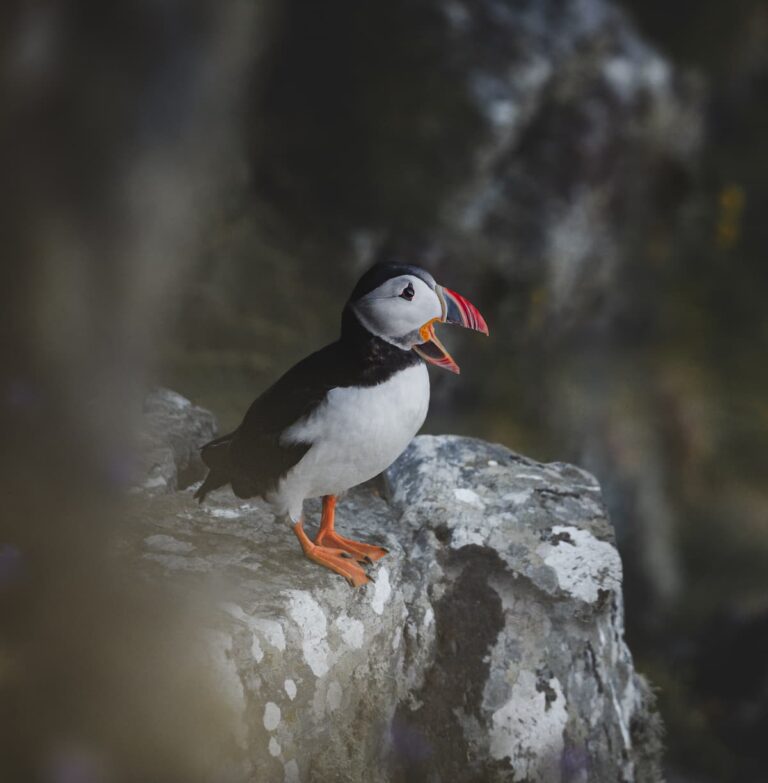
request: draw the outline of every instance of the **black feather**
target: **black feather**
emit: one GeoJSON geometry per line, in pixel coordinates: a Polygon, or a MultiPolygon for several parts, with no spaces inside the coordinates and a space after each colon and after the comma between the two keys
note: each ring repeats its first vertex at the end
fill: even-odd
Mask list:
{"type": "Polygon", "coordinates": [[[410,275],[421,279],[431,288],[435,288],[435,279],[423,269],[405,263],[395,262],[380,262],[369,268],[358,281],[349,298],[349,303],[354,302],[372,291],[388,280],[399,276],[410,275]]]}
{"type": "Polygon", "coordinates": [[[202,502],[208,493],[230,483],[232,471],[229,456],[229,446],[235,433],[228,433],[204,445],[201,450],[201,457],[205,465],[209,468],[209,472],[202,484],[194,494],[194,498],[202,502]]]}
{"type": "MultiPolygon", "coordinates": [[[[417,354],[391,344],[373,335],[362,326],[348,304],[343,313],[340,339],[305,358],[289,370],[253,402],[240,426],[234,431],[203,446],[202,457],[210,472],[194,496],[202,501],[209,491],[230,483],[235,494],[241,498],[264,496],[273,490],[281,479],[309,450],[311,443],[284,444],[282,435],[294,424],[310,414],[323,403],[329,391],[335,388],[375,386],[387,380],[395,373],[421,361],[417,354]]],[[[412,268],[398,265],[378,265],[363,277],[353,293],[350,302],[375,281],[405,273],[413,273],[412,268]]]]}

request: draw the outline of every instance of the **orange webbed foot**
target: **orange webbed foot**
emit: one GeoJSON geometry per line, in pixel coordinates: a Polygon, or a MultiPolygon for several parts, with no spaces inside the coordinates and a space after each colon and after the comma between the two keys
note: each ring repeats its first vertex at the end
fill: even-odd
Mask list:
{"type": "Polygon", "coordinates": [[[382,547],[352,540],[339,535],[335,530],[335,515],[336,499],[334,495],[323,496],[321,523],[315,543],[319,545],[333,547],[349,553],[357,558],[359,562],[372,563],[380,559],[389,552],[382,547]]]}
{"type": "Polygon", "coordinates": [[[333,547],[359,557],[364,562],[372,563],[384,557],[389,552],[386,548],[379,546],[351,540],[344,537],[333,531],[321,532],[317,536],[315,543],[320,545],[333,547]]]}
{"type": "Polygon", "coordinates": [[[314,543],[310,540],[303,529],[302,523],[298,522],[294,526],[293,530],[299,541],[306,557],[319,564],[344,577],[352,587],[359,587],[373,581],[355,561],[346,550],[322,544],[314,543]]]}

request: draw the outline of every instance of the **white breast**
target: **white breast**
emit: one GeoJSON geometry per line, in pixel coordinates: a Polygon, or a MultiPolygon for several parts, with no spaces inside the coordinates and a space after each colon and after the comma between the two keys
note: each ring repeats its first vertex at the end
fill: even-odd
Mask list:
{"type": "Polygon", "coordinates": [[[377,386],[336,388],[330,391],[325,401],[311,414],[288,429],[282,439],[285,444],[300,442],[314,444],[305,455],[280,482],[275,493],[269,497],[279,513],[288,513],[294,521],[299,520],[304,499],[330,494],[337,494],[372,478],[385,469],[399,456],[423,424],[429,404],[429,379],[426,366],[420,361],[377,386]]]}

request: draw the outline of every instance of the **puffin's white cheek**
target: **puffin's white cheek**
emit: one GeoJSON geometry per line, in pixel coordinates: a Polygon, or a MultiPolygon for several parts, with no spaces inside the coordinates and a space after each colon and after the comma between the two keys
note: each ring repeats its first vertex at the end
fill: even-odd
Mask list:
{"type": "Polygon", "coordinates": [[[393,309],[388,323],[381,325],[391,335],[397,337],[403,337],[410,334],[419,329],[426,323],[437,317],[441,317],[441,306],[436,296],[424,296],[410,301],[402,299],[397,300],[397,304],[393,309]]]}
{"type": "Polygon", "coordinates": [[[371,332],[386,339],[399,340],[407,338],[406,342],[411,343],[411,338],[426,323],[442,316],[442,307],[438,295],[426,283],[415,277],[405,277],[387,282],[371,295],[356,302],[354,308],[363,323],[371,332]],[[413,292],[413,299],[408,299],[395,293],[405,290],[408,285],[413,292]]]}
{"type": "Polygon", "coordinates": [[[436,293],[430,292],[432,295],[425,300],[423,308],[424,312],[419,324],[419,327],[436,318],[442,318],[442,305],[436,293]]]}
{"type": "Polygon", "coordinates": [[[410,303],[400,298],[389,311],[385,316],[386,320],[381,325],[384,331],[388,334],[394,337],[399,337],[405,335],[413,329],[414,317],[418,318],[410,303]]]}
{"type": "Polygon", "coordinates": [[[362,300],[355,308],[366,326],[378,335],[395,335],[394,329],[400,319],[394,299],[378,299],[369,301],[362,300]]]}

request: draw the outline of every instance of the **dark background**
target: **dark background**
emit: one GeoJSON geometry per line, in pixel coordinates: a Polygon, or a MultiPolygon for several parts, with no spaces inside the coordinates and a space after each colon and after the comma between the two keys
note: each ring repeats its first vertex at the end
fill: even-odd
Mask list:
{"type": "Polygon", "coordinates": [[[433,374],[434,396],[427,431],[475,434],[544,460],[571,460],[595,472],[603,484],[625,564],[628,636],[639,668],[654,682],[666,724],[670,780],[764,781],[768,730],[768,322],[766,316],[768,225],[768,4],[757,0],[657,2],[443,0],[163,2],[5,2],[0,10],[2,206],[3,497],[0,537],[0,709],[13,768],[25,779],[58,780],[73,764],[95,780],[110,779],[107,762],[80,752],[77,737],[96,735],[126,779],[195,779],[196,760],[178,761],[201,727],[184,725],[170,738],[141,724],[148,709],[161,724],[171,703],[184,704],[185,681],[168,655],[164,690],[145,680],[142,660],[159,660],[155,630],[177,615],[171,598],[145,595],[105,562],[119,531],[119,496],[130,480],[135,422],[143,388],[161,382],[215,411],[224,428],[236,425],[250,400],[292,363],[337,334],[340,309],[360,272],[385,248],[429,268],[437,279],[477,303],[491,326],[491,340],[447,334],[463,375],[433,374]],[[127,716],[103,721],[104,705],[123,703],[126,680],[136,686],[127,716]]]}

